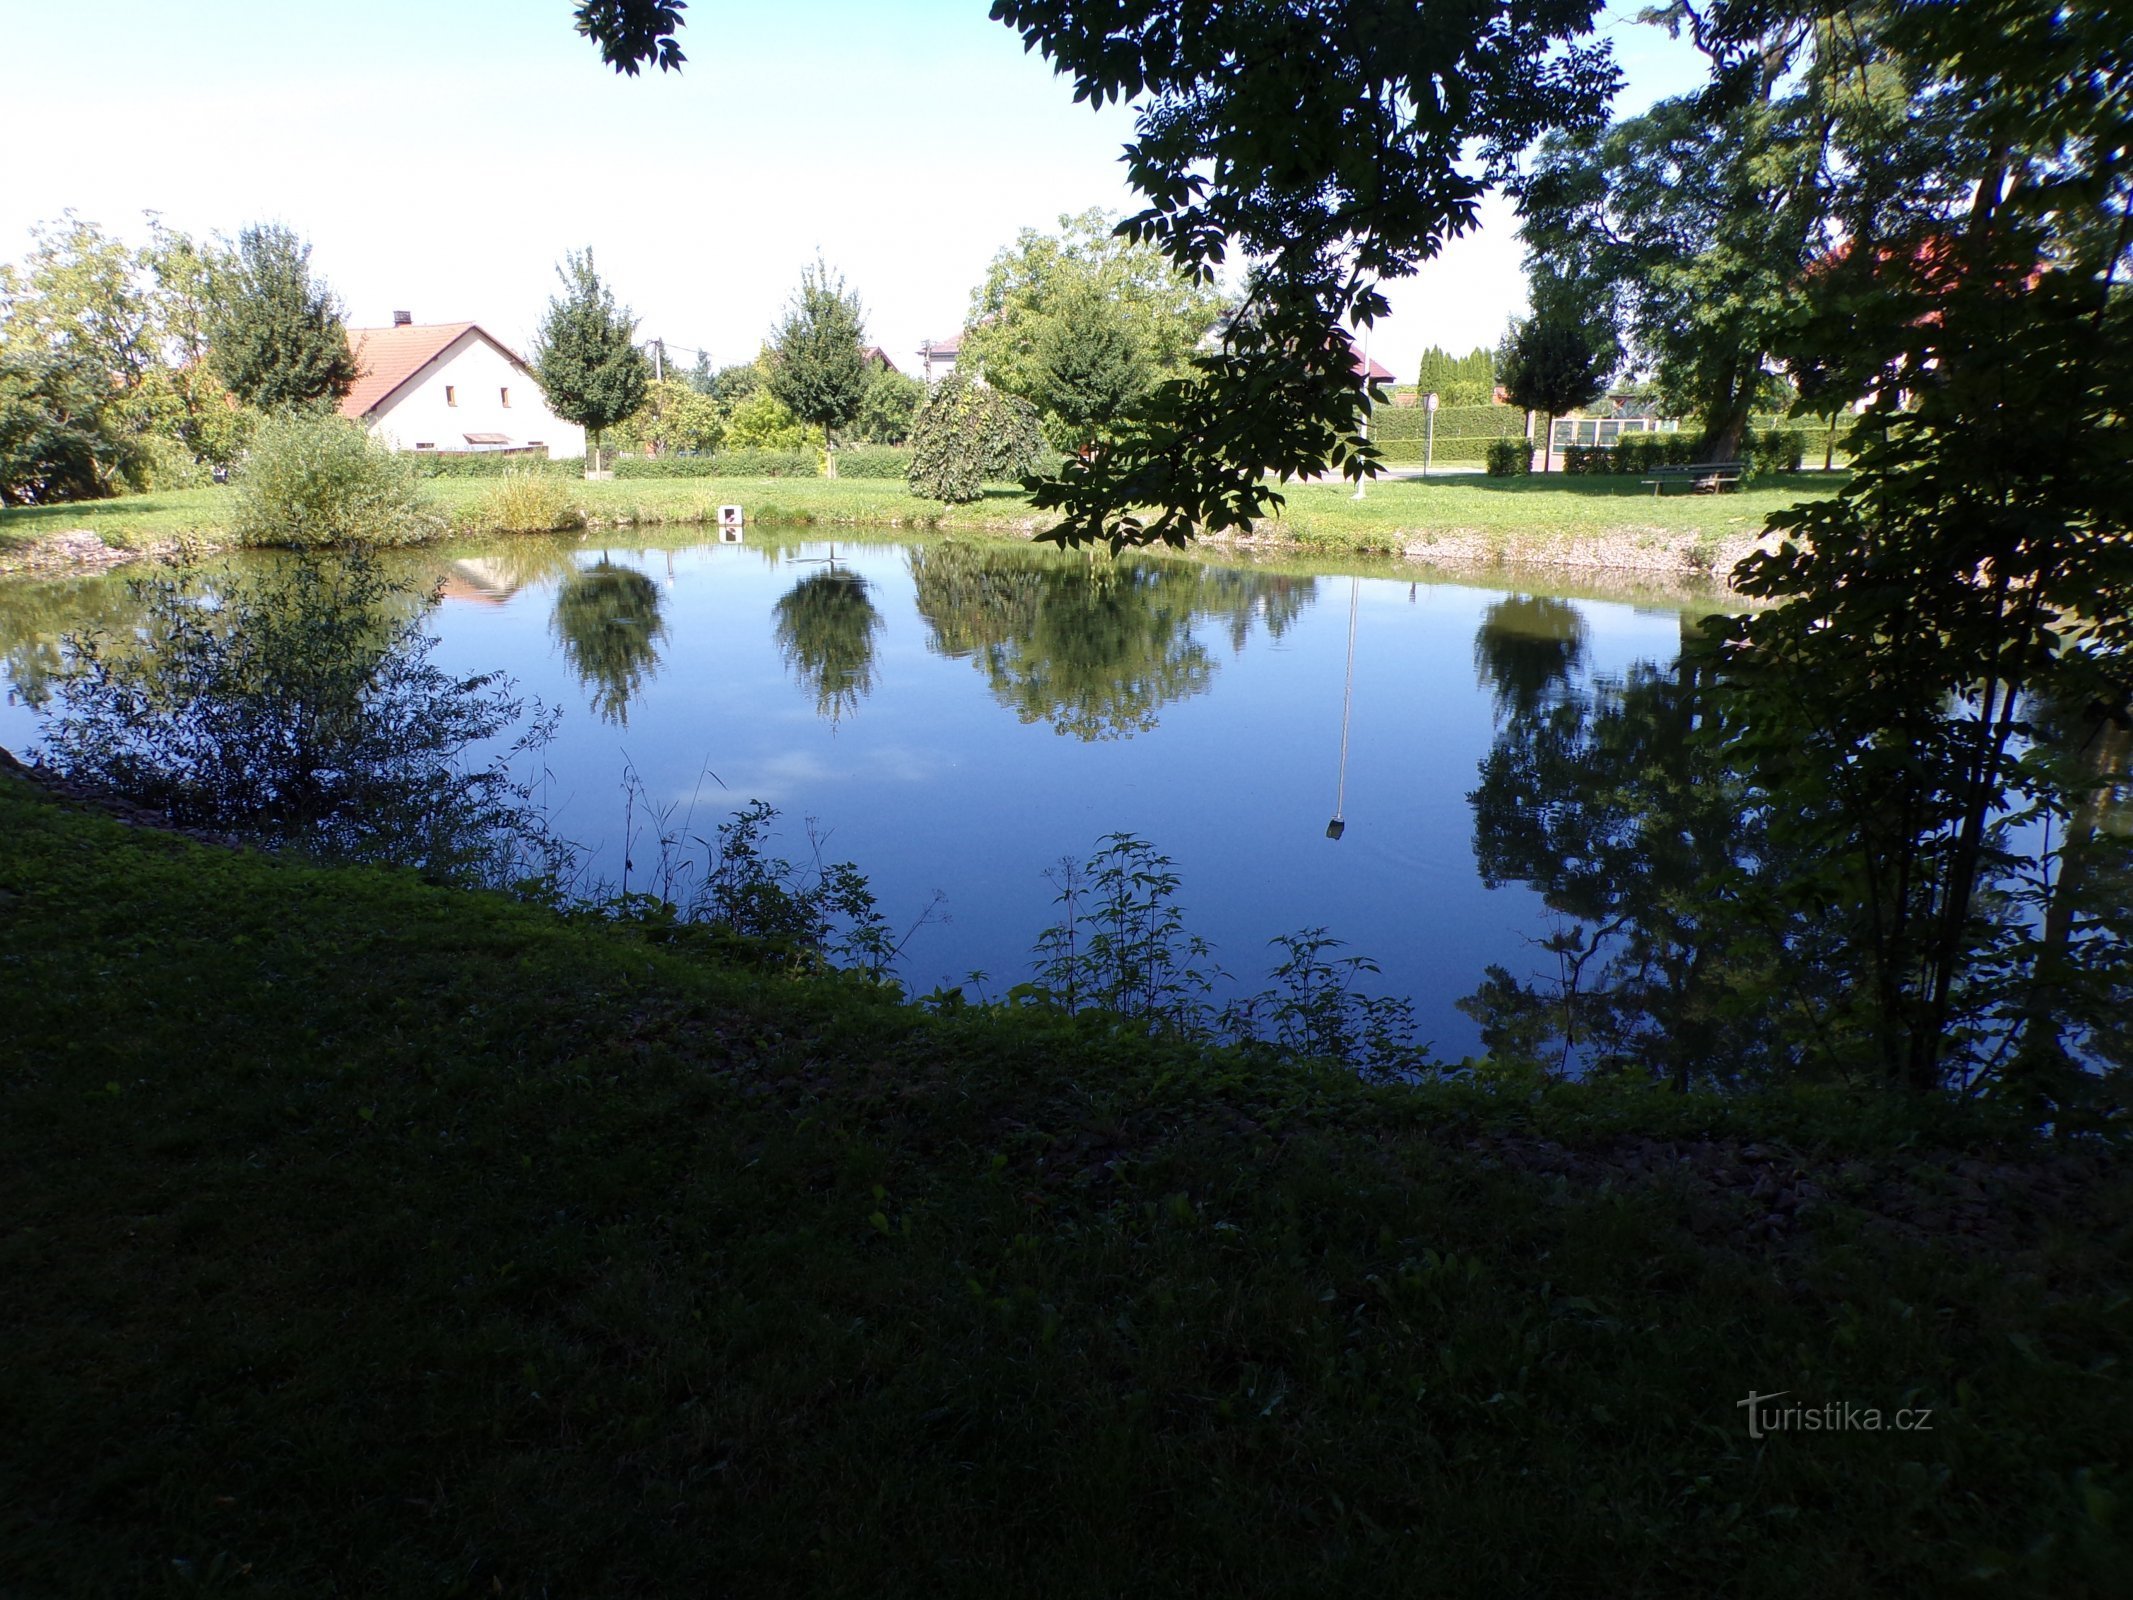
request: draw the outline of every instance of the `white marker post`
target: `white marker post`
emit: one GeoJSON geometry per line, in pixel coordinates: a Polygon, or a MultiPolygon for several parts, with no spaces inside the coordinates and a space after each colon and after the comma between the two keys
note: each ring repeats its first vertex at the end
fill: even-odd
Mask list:
{"type": "Polygon", "coordinates": [[[1423,478],[1429,477],[1433,453],[1434,417],[1439,405],[1439,396],[1435,391],[1425,395],[1424,402],[1426,413],[1426,433],[1425,460],[1423,468],[1423,478]]]}

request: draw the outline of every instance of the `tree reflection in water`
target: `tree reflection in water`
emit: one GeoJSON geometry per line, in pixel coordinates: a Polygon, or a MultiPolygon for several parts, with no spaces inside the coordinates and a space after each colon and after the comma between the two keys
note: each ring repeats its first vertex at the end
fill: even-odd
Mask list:
{"type": "MultiPolygon", "coordinates": [[[[1561,602],[1506,601],[1491,609],[1476,639],[1475,660],[1495,692],[1499,727],[1472,794],[1475,858],[1485,884],[1526,883],[1562,922],[1528,976],[1491,965],[1481,989],[1461,1002],[1496,1059],[1545,1069],[1648,1074],[1678,1087],[1784,1076],[1860,1077],[1871,1067],[1876,998],[1848,951],[1868,896],[1858,885],[1832,895],[1830,871],[1775,828],[1767,794],[1719,753],[1742,745],[1743,701],[1724,692],[1702,639],[1684,615],[1683,651],[1672,668],[1640,662],[1622,678],[1579,682],[1583,635],[1561,602]]],[[[2133,987],[2124,954],[2133,935],[2133,859],[2127,849],[2133,733],[2078,706],[2060,717],[2037,711],[2038,744],[2025,759],[2065,769],[2056,780],[2075,800],[2061,816],[2006,814],[1996,820],[1990,884],[1974,938],[2001,953],[2001,969],[1982,962],[1971,979],[1975,1023],[1962,1046],[2003,1089],[2065,1104],[2095,1068],[2127,1064],[2122,1017],[2133,987]]]]}
{"type": "Polygon", "coordinates": [[[1493,605],[1476,637],[1475,659],[1495,695],[1500,728],[1472,793],[1476,863],[1490,888],[1516,881],[1532,887],[1564,924],[1539,946],[1551,971],[1526,979],[1493,964],[1480,990],[1459,1004],[1482,1025],[1484,1043],[1497,1059],[1547,1068],[1648,1073],[1685,1089],[1692,1080],[1729,1082],[1773,1063],[1769,1035],[1744,1023],[1744,1009],[1773,999],[1761,991],[1770,934],[1789,934],[1738,916],[1738,897],[1724,891],[1765,870],[1763,833],[1739,779],[1719,769],[1696,732],[1710,713],[1711,675],[1692,641],[1673,669],[1640,662],[1621,680],[1574,681],[1584,656],[1584,623],[1569,603],[1520,597],[1493,605]]]}
{"type": "Polygon", "coordinates": [[[559,584],[551,626],[568,662],[602,719],[626,727],[629,703],[656,674],[660,662],[659,645],[666,632],[658,586],[648,575],[614,563],[604,557],[593,566],[568,573],[559,584]]]}
{"type": "Polygon", "coordinates": [[[908,552],[919,612],[930,628],[929,648],[945,657],[973,660],[999,702],[1026,723],[1047,722],[1058,732],[1089,741],[1127,738],[1154,728],[1163,707],[1207,690],[1217,663],[1194,629],[1201,619],[1220,624],[1234,650],[1241,650],[1256,627],[1280,638],[1316,597],[1316,580],[1174,561],[1113,559],[1107,555],[941,543],[908,552]]]}
{"type": "Polygon", "coordinates": [[[802,579],[775,604],[774,637],[786,665],[815,698],[817,713],[836,723],[856,710],[858,703],[874,690],[875,639],[883,624],[866,578],[833,564],[802,579]]]}

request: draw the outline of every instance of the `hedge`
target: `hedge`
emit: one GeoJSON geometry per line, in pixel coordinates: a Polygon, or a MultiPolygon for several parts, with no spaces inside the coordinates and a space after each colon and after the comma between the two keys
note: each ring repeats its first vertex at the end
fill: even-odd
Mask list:
{"type": "Polygon", "coordinates": [[[849,446],[839,450],[836,457],[837,473],[840,478],[895,480],[901,481],[907,478],[913,454],[909,448],[889,446],[849,446]]]}
{"type": "Polygon", "coordinates": [[[616,479],[680,479],[734,477],[810,477],[818,475],[820,467],[819,451],[734,450],[708,455],[619,456],[612,461],[616,479]]]}
{"type": "MultiPolygon", "coordinates": [[[[1432,461],[1438,463],[1471,463],[1485,460],[1490,447],[1500,441],[1496,438],[1470,438],[1447,440],[1440,436],[1435,442],[1434,452],[1428,452],[1432,461]]],[[[1425,462],[1426,444],[1419,440],[1379,441],[1380,458],[1389,463],[1404,466],[1421,465],[1425,462]]],[[[1506,437],[1523,441],[1523,428],[1506,437]]]]}
{"type": "Polygon", "coordinates": [[[415,474],[423,478],[498,478],[509,472],[531,472],[573,477],[581,476],[584,469],[583,457],[549,458],[543,453],[494,451],[461,453],[427,451],[401,452],[412,463],[415,474]]]}
{"type": "MultiPolygon", "coordinates": [[[[1625,435],[1615,446],[1568,446],[1558,453],[1565,475],[1642,475],[1661,465],[1691,465],[1700,459],[1700,435],[1693,431],[1670,433],[1625,435]]],[[[1752,474],[1767,475],[1800,470],[1803,458],[1803,434],[1793,429],[1750,430],[1741,453],[1752,474]]]]}
{"type": "MultiPolygon", "coordinates": [[[[1489,406],[1441,407],[1435,414],[1434,436],[1439,455],[1443,453],[1448,440],[1483,441],[1524,435],[1525,411],[1514,406],[1489,406]]],[[[1408,440],[1422,442],[1428,436],[1430,412],[1420,407],[1376,406],[1370,422],[1371,437],[1381,443],[1408,440]]]]}

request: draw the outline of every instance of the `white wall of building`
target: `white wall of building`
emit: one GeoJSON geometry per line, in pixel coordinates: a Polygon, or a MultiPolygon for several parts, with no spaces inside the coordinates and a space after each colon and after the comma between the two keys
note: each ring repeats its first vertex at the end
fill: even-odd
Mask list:
{"type": "Polygon", "coordinates": [[[477,330],[469,329],[368,416],[370,432],[399,449],[471,450],[467,434],[502,434],[515,446],[545,445],[550,458],[583,456],[587,444],[584,428],[555,416],[534,377],[477,330]]]}

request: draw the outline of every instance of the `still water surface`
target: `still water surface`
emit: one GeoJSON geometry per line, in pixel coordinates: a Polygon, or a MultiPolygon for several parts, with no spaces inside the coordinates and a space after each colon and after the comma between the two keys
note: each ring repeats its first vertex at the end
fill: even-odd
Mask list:
{"type": "MultiPolygon", "coordinates": [[[[501,668],[563,718],[543,761],[552,824],[588,850],[594,876],[641,885],[653,853],[641,803],[631,851],[624,771],[687,833],[702,835],[751,797],[781,808],[781,854],[803,855],[808,817],[827,835],[826,857],[858,863],[899,931],[942,892],[944,917],[917,930],[899,968],[915,992],[984,972],[994,995],[1030,975],[1030,945],[1055,914],[1046,869],[1116,830],[1139,834],[1175,860],[1186,919],[1245,991],[1264,987],[1272,936],[1321,925],[1382,966],[1380,989],[1412,998],[1421,1036],[1451,1060],[1479,1048],[1478,1028],[1455,1007],[1493,962],[1529,975],[1548,960],[1532,944],[1554,927],[1537,894],[1520,884],[1486,888],[1476,871],[1471,791],[1508,714],[1541,691],[1621,677],[1635,662],[1672,663],[1688,620],[1676,605],[1644,599],[1569,599],[1395,572],[1325,577],[1177,559],[1126,560],[943,541],[777,539],[750,532],[746,543],[659,548],[533,541],[453,559],[425,556],[409,575],[443,585],[430,621],[445,669],[467,675],[501,668]]],[[[0,589],[0,655],[12,685],[0,712],[0,746],[34,746],[38,676],[64,627],[124,619],[124,585],[105,581],[0,589]]]]}

